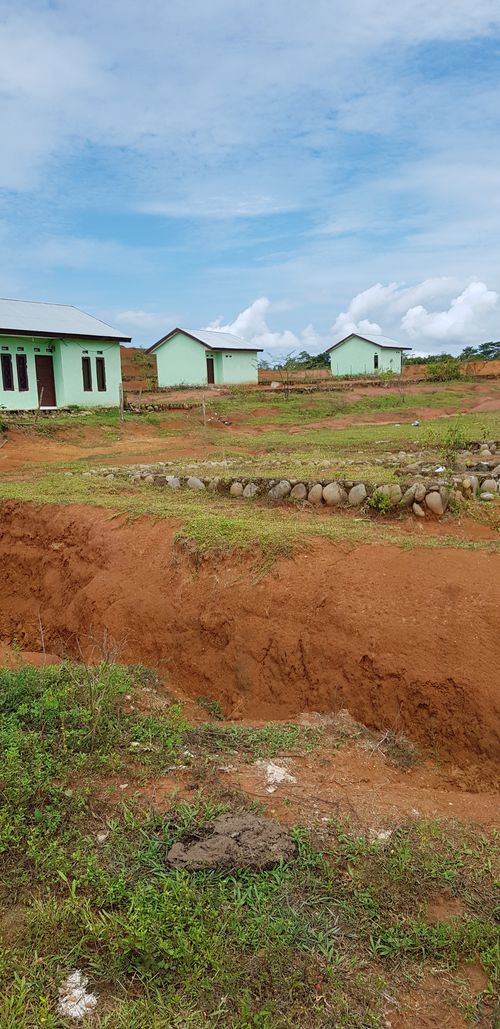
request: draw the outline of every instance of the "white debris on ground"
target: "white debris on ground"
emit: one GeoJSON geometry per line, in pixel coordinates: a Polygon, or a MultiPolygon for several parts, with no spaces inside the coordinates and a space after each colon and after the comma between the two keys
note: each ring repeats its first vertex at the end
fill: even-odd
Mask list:
{"type": "Polygon", "coordinates": [[[285,767],[277,765],[269,761],[259,760],[255,762],[257,768],[264,772],[267,784],[266,793],[274,793],[278,786],[284,783],[295,783],[297,778],[291,775],[285,767]]]}
{"type": "Polygon", "coordinates": [[[370,840],[375,841],[379,841],[384,842],[391,838],[393,831],[389,829],[385,830],[370,829],[368,834],[370,840]]]}
{"type": "Polygon", "coordinates": [[[80,1019],[89,1014],[97,1006],[97,995],[85,991],[90,980],[78,969],[67,976],[60,986],[59,991],[58,1013],[64,1017],[75,1019],[80,1019]]]}

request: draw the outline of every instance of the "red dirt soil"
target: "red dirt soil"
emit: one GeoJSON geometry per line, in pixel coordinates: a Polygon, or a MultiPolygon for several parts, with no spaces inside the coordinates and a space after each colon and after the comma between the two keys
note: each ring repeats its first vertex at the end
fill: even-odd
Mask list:
{"type": "Polygon", "coordinates": [[[48,652],[94,655],[104,632],[120,646],[119,659],[157,666],[165,679],[189,696],[207,695],[220,700],[228,717],[286,717],[302,711],[336,711],[346,707],[354,718],[369,726],[398,731],[462,765],[480,758],[483,770],[499,756],[499,633],[500,565],[497,555],[454,549],[402,549],[390,545],[336,546],[322,541],[294,558],[277,562],[266,574],[257,574],[249,559],[232,556],[205,559],[198,568],[188,553],[173,545],[174,524],[142,518],[129,525],[124,518],[100,508],[43,506],[5,502],[2,506],[0,556],[3,574],[0,639],[7,643],[15,639],[28,651],[40,651],[40,619],[48,652]]]}

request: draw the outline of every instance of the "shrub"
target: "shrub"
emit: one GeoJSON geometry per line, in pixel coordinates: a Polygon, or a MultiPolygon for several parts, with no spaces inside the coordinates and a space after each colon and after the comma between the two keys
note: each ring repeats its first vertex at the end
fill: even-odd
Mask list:
{"type": "Polygon", "coordinates": [[[380,489],[377,489],[367,501],[369,507],[381,513],[387,513],[390,509],[392,505],[391,497],[387,493],[380,489]]]}
{"type": "Polygon", "coordinates": [[[460,362],[458,358],[448,357],[443,359],[431,361],[427,367],[427,377],[430,381],[439,382],[454,380],[460,378],[460,362]]]}
{"type": "Polygon", "coordinates": [[[446,466],[451,467],[455,464],[456,459],[460,450],[464,449],[467,441],[462,428],[458,422],[451,422],[447,427],[443,440],[441,452],[442,459],[446,466]]]}

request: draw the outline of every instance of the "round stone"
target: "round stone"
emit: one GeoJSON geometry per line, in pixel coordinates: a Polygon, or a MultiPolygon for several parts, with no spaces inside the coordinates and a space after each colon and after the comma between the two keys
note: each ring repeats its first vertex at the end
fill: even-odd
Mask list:
{"type": "Polygon", "coordinates": [[[285,498],[290,494],[291,490],[291,486],[289,480],[281,480],[270,489],[268,495],[271,499],[275,500],[279,500],[285,498]]]}
{"type": "Polygon", "coordinates": [[[475,475],[470,475],[463,479],[463,487],[467,492],[471,492],[475,494],[478,492],[479,484],[478,479],[475,475]]]}
{"type": "Polygon", "coordinates": [[[308,501],[312,504],[320,504],[322,500],[323,490],[321,483],[315,483],[309,491],[308,496],[308,501]]]}
{"type": "Polygon", "coordinates": [[[486,493],[492,493],[494,494],[497,490],[497,483],[495,479],[489,478],[484,480],[481,484],[481,494],[486,493]]]}
{"type": "Polygon", "coordinates": [[[413,502],[415,497],[416,483],[407,489],[403,494],[401,501],[401,505],[405,507],[409,507],[413,502]]]}
{"type": "Polygon", "coordinates": [[[258,492],[258,488],[256,484],[250,481],[243,490],[243,498],[253,498],[258,492]]]}
{"type": "Polygon", "coordinates": [[[302,501],[306,499],[307,495],[307,488],[304,483],[298,482],[292,489],[290,495],[291,499],[298,501],[302,501]]]}
{"type": "Polygon", "coordinates": [[[415,502],[419,504],[424,500],[426,493],[426,488],[424,484],[418,483],[415,487],[415,491],[414,496],[415,502]]]}
{"type": "Polygon", "coordinates": [[[425,516],[425,512],[421,505],[419,503],[415,502],[414,502],[412,506],[413,513],[418,517],[420,517],[424,518],[425,516]]]}
{"type": "Polygon", "coordinates": [[[359,506],[363,503],[367,496],[366,486],[362,483],[359,483],[350,489],[348,496],[348,501],[351,506],[359,506]]]}
{"type": "Polygon", "coordinates": [[[232,482],[229,493],[233,497],[240,497],[243,495],[244,489],[242,482],[232,482]]]}
{"type": "Polygon", "coordinates": [[[195,490],[199,490],[200,491],[205,490],[205,485],[198,477],[192,476],[187,479],[186,484],[188,488],[195,490]]]}
{"type": "Polygon", "coordinates": [[[328,484],[323,488],[322,496],[325,503],[329,506],[339,506],[347,501],[347,493],[340,483],[335,481],[328,484]]]}
{"type": "Polygon", "coordinates": [[[425,496],[425,503],[428,509],[433,513],[440,516],[444,513],[445,508],[440,493],[436,491],[432,491],[425,496]]]}

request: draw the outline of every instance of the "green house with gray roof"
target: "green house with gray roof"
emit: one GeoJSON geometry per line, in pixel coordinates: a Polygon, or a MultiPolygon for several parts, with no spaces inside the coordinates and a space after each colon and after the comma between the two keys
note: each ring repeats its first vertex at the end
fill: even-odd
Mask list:
{"type": "Polygon", "coordinates": [[[381,334],[362,335],[357,333],[352,333],[328,348],[332,375],[337,377],[352,376],[376,375],[385,372],[401,373],[403,352],[412,349],[403,346],[396,341],[381,334]]]}
{"type": "Polygon", "coordinates": [[[257,348],[239,337],[223,331],[206,329],[194,330],[175,328],[150,347],[147,353],[154,353],[157,361],[158,387],[162,387],[249,384],[258,382],[257,355],[263,348],[257,348]]]}
{"type": "Polygon", "coordinates": [[[120,402],[121,370],[120,342],[130,342],[131,337],[125,336],[105,323],[71,306],[6,299],[0,299],[0,407],[11,411],[40,409],[51,410],[73,406],[86,407],[117,407],[120,402]]]}

